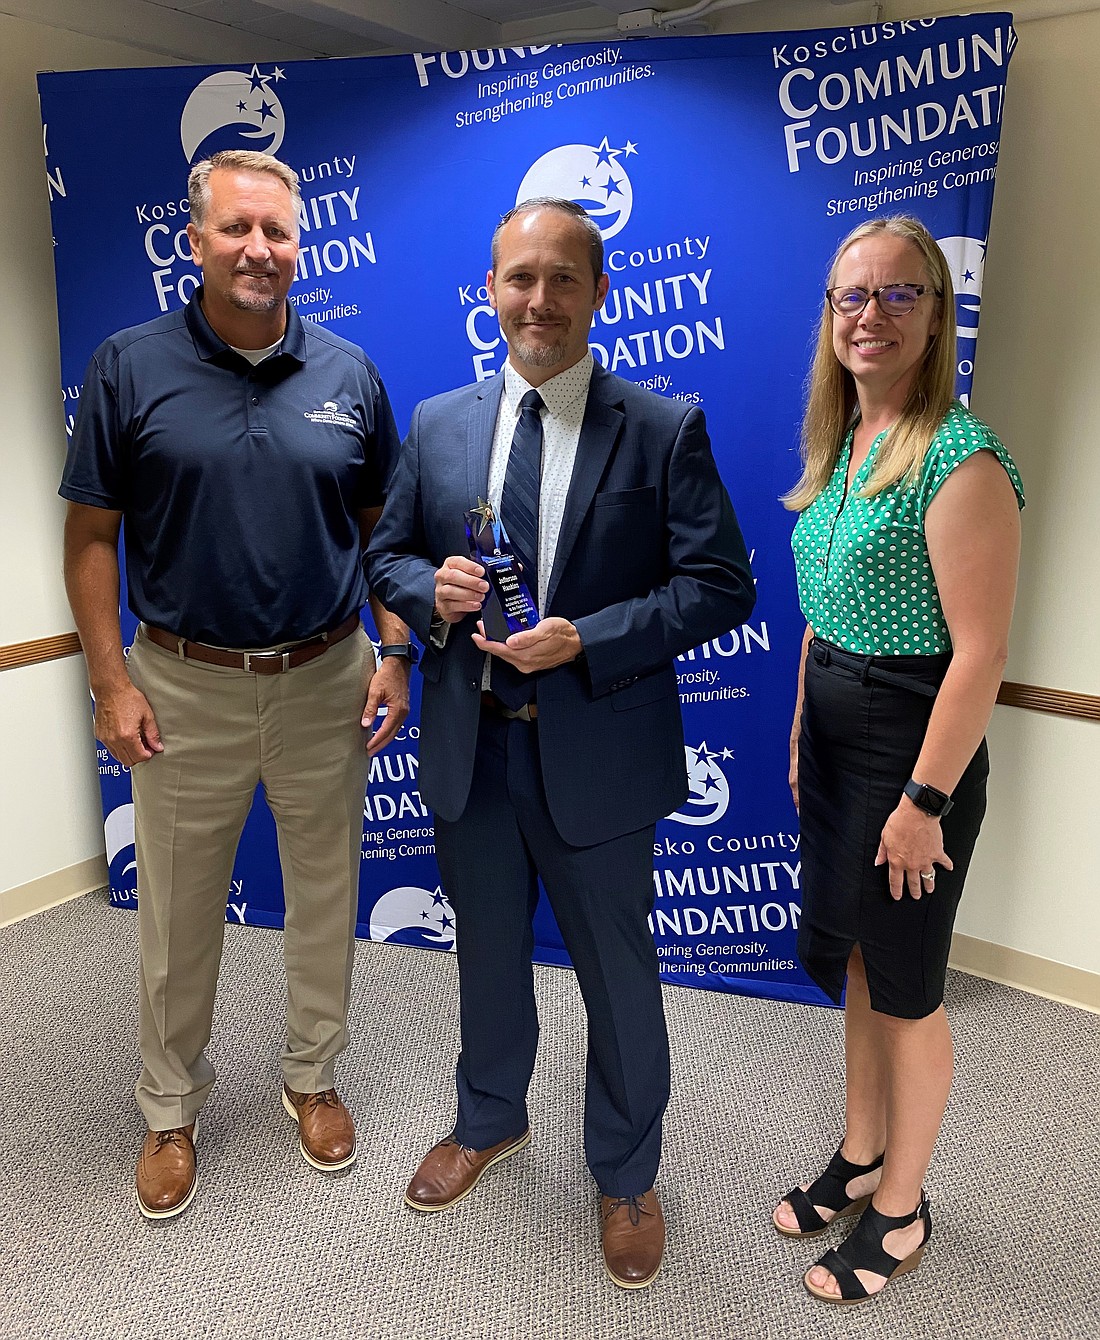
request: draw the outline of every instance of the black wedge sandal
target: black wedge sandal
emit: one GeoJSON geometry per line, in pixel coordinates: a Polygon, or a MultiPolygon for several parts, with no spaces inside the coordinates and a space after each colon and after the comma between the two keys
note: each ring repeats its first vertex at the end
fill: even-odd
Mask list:
{"type": "Polygon", "coordinates": [[[781,1235],[797,1238],[816,1236],[825,1231],[834,1220],[824,1220],[815,1207],[819,1205],[834,1211],[837,1219],[861,1214],[871,1201],[871,1194],[852,1199],[847,1196],[846,1189],[849,1183],[882,1167],[884,1154],[865,1166],[854,1164],[842,1156],[843,1143],[821,1174],[805,1191],[798,1185],[782,1199],[791,1206],[799,1226],[796,1230],[779,1224],[773,1212],[773,1225],[781,1235]]]}
{"type": "Polygon", "coordinates": [[[865,1270],[884,1276],[888,1282],[918,1268],[931,1235],[931,1222],[928,1199],[923,1192],[918,1207],[910,1214],[894,1217],[884,1215],[869,1204],[855,1228],[839,1249],[829,1249],[815,1265],[830,1271],[840,1288],[839,1296],[829,1293],[810,1282],[808,1271],[802,1280],[811,1296],[829,1303],[850,1305],[867,1301],[878,1293],[869,1293],[856,1274],[856,1270],[865,1270]],[[923,1222],[924,1230],[922,1242],[909,1256],[900,1260],[884,1250],[883,1241],[890,1232],[907,1227],[919,1220],[923,1222]]]}

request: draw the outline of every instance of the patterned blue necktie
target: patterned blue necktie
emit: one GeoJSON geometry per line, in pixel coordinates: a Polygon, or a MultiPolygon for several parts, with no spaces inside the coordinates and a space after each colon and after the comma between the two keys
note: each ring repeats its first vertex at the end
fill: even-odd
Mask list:
{"type": "MultiPolygon", "coordinates": [[[[512,547],[523,566],[523,578],[537,604],[538,598],[538,578],[537,571],[539,526],[538,521],[543,437],[540,413],[544,403],[537,390],[529,390],[521,399],[520,410],[509,453],[501,502],[501,520],[512,547]]],[[[534,697],[530,677],[494,657],[491,669],[491,689],[509,708],[518,709],[534,697]]]]}
{"type": "Polygon", "coordinates": [[[537,390],[530,390],[522,397],[507,464],[501,504],[501,520],[523,567],[523,577],[537,603],[538,595],[537,567],[539,544],[539,502],[543,437],[540,413],[544,403],[537,390]]]}

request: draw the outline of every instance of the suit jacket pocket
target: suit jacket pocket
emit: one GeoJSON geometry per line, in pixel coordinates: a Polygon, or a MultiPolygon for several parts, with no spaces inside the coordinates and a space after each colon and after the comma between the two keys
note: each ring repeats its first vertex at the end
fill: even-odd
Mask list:
{"type": "Polygon", "coordinates": [[[675,675],[672,667],[663,667],[656,672],[636,678],[629,683],[611,689],[610,697],[613,710],[624,711],[657,701],[676,691],[675,675]]]}
{"type": "Polygon", "coordinates": [[[607,491],[596,494],[593,500],[593,507],[598,508],[622,506],[654,505],[656,497],[656,490],[654,486],[650,485],[632,489],[607,491]]]}
{"type": "Polygon", "coordinates": [[[425,679],[433,683],[437,683],[441,679],[443,661],[442,654],[430,647],[425,647],[420,663],[420,670],[425,679]]]}

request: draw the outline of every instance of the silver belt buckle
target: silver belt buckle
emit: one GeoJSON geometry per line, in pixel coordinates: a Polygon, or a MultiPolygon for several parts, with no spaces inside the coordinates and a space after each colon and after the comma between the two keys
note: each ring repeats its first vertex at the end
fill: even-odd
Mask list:
{"type": "Polygon", "coordinates": [[[290,669],[289,661],[290,651],[286,650],[281,653],[277,652],[243,653],[244,668],[245,672],[255,672],[252,665],[252,661],[270,661],[277,658],[281,661],[280,672],[284,672],[290,669]]]}

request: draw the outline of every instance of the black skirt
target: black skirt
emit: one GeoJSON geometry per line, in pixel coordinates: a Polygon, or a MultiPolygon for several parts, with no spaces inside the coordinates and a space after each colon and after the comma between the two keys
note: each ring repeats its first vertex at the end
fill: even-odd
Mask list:
{"type": "Polygon", "coordinates": [[[920,752],[937,690],[951,656],[859,656],[814,638],[806,658],[798,764],[802,853],[802,912],[798,936],[798,955],[807,973],[839,1005],[851,949],[858,943],[864,959],[872,1009],[899,1018],[923,1018],[941,1005],[952,929],[968,866],[985,811],[988,755],[984,739],[952,794],[955,805],[942,821],[944,849],[955,865],[952,872],[938,866],[934,891],[914,900],[907,891],[899,902],[889,895],[889,865],[874,866],[883,826],[897,805],[920,752]]]}

